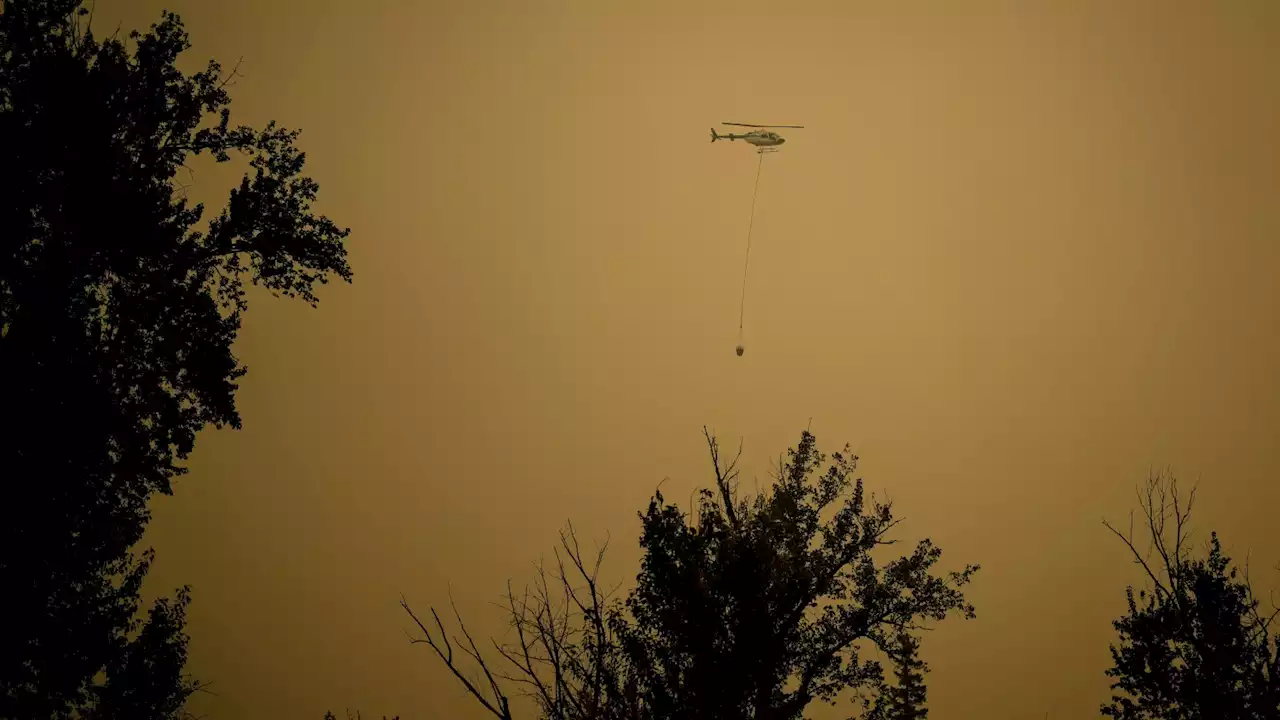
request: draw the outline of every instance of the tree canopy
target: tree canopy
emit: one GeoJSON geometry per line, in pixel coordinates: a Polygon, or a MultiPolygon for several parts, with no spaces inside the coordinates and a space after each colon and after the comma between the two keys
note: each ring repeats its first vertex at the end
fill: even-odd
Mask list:
{"type": "Polygon", "coordinates": [[[246,305],[246,283],[314,304],[316,287],[334,277],[352,280],[344,242],[349,232],[311,209],[319,186],[303,173],[305,155],[294,146],[299,133],[270,123],[259,129],[231,123],[228,75],[215,61],[195,74],[184,74],[175,63],[190,41],[178,16],[167,12],[149,31],[99,39],[88,25],[88,11],[76,0],[7,0],[0,15],[0,165],[7,190],[0,195],[0,366],[8,431],[0,437],[0,462],[6,495],[0,533],[0,584],[21,623],[7,623],[0,638],[0,717],[48,717],[114,702],[134,702],[120,685],[149,667],[130,649],[156,640],[163,627],[180,637],[186,595],[156,606],[146,627],[134,633],[139,589],[150,555],[133,553],[148,520],[147,500],[155,493],[169,493],[203,426],[240,426],[235,400],[237,381],[247,371],[231,351],[246,305]],[[243,156],[249,168],[218,214],[206,220],[204,206],[189,203],[177,186],[178,173],[201,154],[222,162],[243,156]]]}
{"type": "Polygon", "coordinates": [[[962,591],[979,568],[974,564],[949,574],[933,572],[942,551],[926,539],[907,554],[882,562],[873,553],[894,543],[889,533],[898,523],[888,502],[869,499],[855,473],[857,459],[846,449],[828,457],[818,450],[815,437],[806,431],[778,469],[771,488],[752,499],[738,496],[736,459],[724,464],[716,438],[706,433],[716,483],[703,492],[692,515],[667,502],[658,491],[641,517],[642,565],[626,601],[612,601],[596,580],[599,563],[586,563],[571,532],[566,537],[552,584],[563,584],[566,603],[558,606],[543,576],[532,597],[509,603],[519,642],[500,651],[512,674],[493,669],[459,619],[464,641],[451,640],[433,608],[434,629],[419,621],[422,638],[491,714],[505,720],[513,716],[503,677],[529,686],[543,717],[690,720],[735,719],[794,720],[816,699],[834,704],[843,696],[861,694],[870,708],[885,678],[874,652],[891,652],[903,634],[952,615],[975,616],[962,591]],[[481,665],[485,682],[475,685],[457,665],[455,645],[481,665]]]}
{"type": "Polygon", "coordinates": [[[1156,475],[1139,492],[1142,531],[1147,535],[1145,542],[1136,538],[1131,527],[1127,534],[1107,525],[1126,545],[1145,576],[1147,588],[1126,588],[1127,613],[1113,623],[1120,640],[1111,646],[1112,666],[1106,673],[1113,681],[1114,696],[1100,708],[1103,715],[1123,720],[1200,720],[1208,718],[1255,720],[1280,718],[1280,650],[1270,628],[1280,609],[1265,613],[1246,574],[1235,567],[1223,550],[1217,532],[1211,533],[1203,558],[1191,554],[1189,523],[1195,495],[1194,488],[1183,501],[1175,478],[1156,475]]]}
{"type": "Polygon", "coordinates": [[[961,593],[979,567],[938,575],[932,571],[942,552],[926,538],[908,554],[880,563],[872,552],[895,543],[889,533],[897,524],[890,502],[867,499],[861,479],[855,479],[857,458],[847,448],[828,457],[819,451],[814,435],[806,431],[781,465],[768,492],[749,499],[738,498],[736,460],[723,465],[715,439],[708,434],[716,488],[703,491],[696,515],[690,518],[656,494],[642,518],[642,567],[626,607],[631,620],[624,625],[623,643],[645,699],[660,718],[747,718],[793,720],[815,699],[834,704],[841,693],[879,687],[883,671],[868,649],[890,650],[900,630],[943,619],[953,612],[973,618],[974,610],[961,593]]]}

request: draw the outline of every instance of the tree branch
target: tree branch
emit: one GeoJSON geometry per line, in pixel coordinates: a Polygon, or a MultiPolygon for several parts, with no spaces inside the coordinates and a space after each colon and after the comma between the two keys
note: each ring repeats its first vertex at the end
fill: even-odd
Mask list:
{"type": "MultiPolygon", "coordinates": [[[[491,688],[495,696],[493,703],[460,671],[453,661],[453,647],[448,638],[447,633],[435,609],[430,610],[440,634],[440,640],[444,647],[442,649],[423,622],[419,619],[402,596],[401,605],[424,635],[420,638],[409,637],[412,644],[425,644],[432,648],[452,673],[464,686],[471,695],[477,700],[492,714],[501,720],[512,720],[507,699],[499,690],[496,683],[485,662],[479,655],[478,651],[472,655],[480,664],[490,682],[491,688]]],[[[470,638],[451,598],[456,620],[469,640],[470,638]]]]}
{"type": "Polygon", "coordinates": [[[507,699],[499,687],[499,680],[518,683],[540,707],[543,720],[598,720],[607,703],[620,697],[610,664],[616,644],[604,620],[609,596],[601,590],[598,577],[608,543],[599,546],[593,563],[587,562],[571,522],[561,533],[553,570],[540,562],[533,582],[518,597],[508,581],[504,608],[515,631],[514,642],[504,645],[490,639],[493,648],[510,667],[506,673],[490,668],[460,618],[457,622],[466,642],[461,650],[479,664],[491,688],[487,695],[457,669],[452,656],[452,647],[438,618],[436,622],[441,639],[437,641],[421,623],[417,623],[427,639],[415,641],[429,645],[474,698],[480,701],[492,714],[505,720],[511,717],[507,699]]]}
{"type": "Polygon", "coordinates": [[[736,467],[742,453],[742,447],[741,442],[738,452],[725,468],[721,469],[718,443],[714,435],[704,425],[703,432],[709,447],[716,479],[716,484],[722,499],[731,527],[737,531],[740,527],[740,522],[736,510],[732,482],[737,478],[738,472],[736,467]]]}
{"type": "Polygon", "coordinates": [[[1189,524],[1197,490],[1192,488],[1186,503],[1182,502],[1175,479],[1152,474],[1137,493],[1139,503],[1150,538],[1150,546],[1146,555],[1137,549],[1133,527],[1133,512],[1130,513],[1130,529],[1126,535],[1104,519],[1103,525],[1124,543],[1134,558],[1134,563],[1140,566],[1154,586],[1153,591],[1163,600],[1177,601],[1182,594],[1180,568],[1186,556],[1186,544],[1189,538],[1189,524]],[[1163,564],[1164,580],[1152,565],[1149,558],[1153,550],[1163,564]],[[1167,527],[1171,519],[1173,524],[1171,546],[1167,527]]]}

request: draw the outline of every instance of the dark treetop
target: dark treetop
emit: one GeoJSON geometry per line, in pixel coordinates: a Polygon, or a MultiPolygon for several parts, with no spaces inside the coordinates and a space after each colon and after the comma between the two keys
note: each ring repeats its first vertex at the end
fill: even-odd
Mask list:
{"type": "MultiPolygon", "coordinates": [[[[142,536],[153,492],[169,493],[198,430],[211,425],[240,427],[235,404],[236,381],[246,370],[231,352],[242,314],[246,310],[245,281],[314,304],[316,286],[334,276],[351,281],[344,243],[348,231],[311,210],[318,184],[303,175],[304,154],[293,146],[298,133],[270,124],[260,129],[231,124],[225,74],[216,63],[186,76],[174,64],[189,42],[178,16],[167,14],[147,32],[101,40],[87,29],[88,17],[76,0],[7,0],[0,15],[0,378],[7,431],[0,436],[0,472],[6,497],[0,506],[0,585],[12,614],[0,637],[0,717],[48,717],[74,707],[91,707],[95,697],[126,697],[117,686],[142,666],[128,655],[139,586],[150,559],[130,551],[142,536]],[[222,209],[206,222],[204,206],[189,204],[176,182],[194,156],[245,157],[249,169],[222,209]],[[105,670],[118,692],[104,694],[92,677],[105,670]]],[[[185,595],[160,615],[180,619],[185,595]]]]}

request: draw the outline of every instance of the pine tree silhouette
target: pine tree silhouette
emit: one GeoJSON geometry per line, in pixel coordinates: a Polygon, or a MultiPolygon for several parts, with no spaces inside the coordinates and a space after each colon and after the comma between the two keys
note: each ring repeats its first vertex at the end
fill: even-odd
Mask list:
{"type": "Polygon", "coordinates": [[[911,636],[905,629],[896,634],[894,646],[888,655],[893,668],[896,684],[884,688],[880,701],[881,707],[877,717],[887,720],[924,720],[928,714],[926,703],[927,696],[924,676],[928,669],[927,664],[918,658],[919,640],[911,636]]]}

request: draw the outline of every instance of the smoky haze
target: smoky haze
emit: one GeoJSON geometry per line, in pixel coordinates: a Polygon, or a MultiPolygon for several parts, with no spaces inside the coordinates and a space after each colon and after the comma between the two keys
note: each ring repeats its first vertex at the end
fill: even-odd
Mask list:
{"type": "MultiPolygon", "coordinates": [[[[319,210],[350,226],[355,285],[326,287],[322,305],[257,303],[236,348],[250,370],[239,397],[243,432],[205,432],[174,498],[160,498],[148,537],[160,553],[148,587],[193,584],[191,671],[214,684],[199,709],[225,718],[319,718],[327,708],[440,719],[484,716],[428,651],[407,644],[400,595],[419,605],[446,603],[448,587],[477,635],[502,632],[496,600],[508,577],[522,583],[568,517],[585,537],[614,538],[605,570],[617,581],[634,575],[639,511],[657,484],[677,503],[712,479],[698,428],[709,424],[727,444],[742,439],[747,488],[809,424],[826,449],[852,442],[870,489],[888,490],[905,519],[904,540],[929,535],[947,551],[943,563],[984,565],[970,593],[979,620],[949,623],[926,638],[931,717],[1087,717],[1106,699],[1110,622],[1124,610],[1123,584],[1141,580],[1101,518],[1124,520],[1147,469],[1169,465],[1186,481],[1200,480],[1198,528],[1223,530],[1230,553],[1269,569],[1280,557],[1274,531],[1280,299],[1280,5],[1270,2],[819,3],[811,2],[225,2],[98,0],[94,26],[145,27],[166,7],[183,15],[196,44],[185,62],[244,60],[232,95],[238,120],[301,127],[311,174],[324,186],[319,210]],[[756,157],[744,143],[708,143],[707,127],[724,121],[806,125],[764,161],[753,233],[742,358],[735,356],[742,265],[756,157]]],[[[200,170],[192,192],[216,199],[230,175],[200,170]]],[[[813,706],[814,719],[845,717],[848,709],[813,706]]]]}

